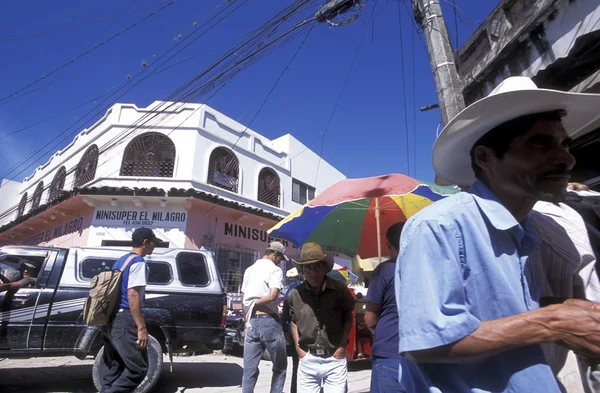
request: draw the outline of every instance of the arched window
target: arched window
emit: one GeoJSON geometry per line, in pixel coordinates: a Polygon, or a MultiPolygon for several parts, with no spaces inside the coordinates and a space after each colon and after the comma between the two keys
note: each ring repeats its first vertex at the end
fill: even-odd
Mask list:
{"type": "Polygon", "coordinates": [[[278,176],[271,168],[265,168],[260,171],[258,179],[258,201],[277,207],[280,207],[280,181],[278,176]]]}
{"type": "Polygon", "coordinates": [[[44,190],[44,182],[40,181],[37,186],[34,192],[32,199],[32,203],[31,210],[34,210],[38,208],[40,204],[42,195],[44,190]]]}
{"type": "Polygon", "coordinates": [[[63,165],[56,173],[52,182],[50,186],[49,195],[49,201],[52,201],[59,196],[61,191],[64,189],[66,176],[66,169],[63,165]]]}
{"type": "Polygon", "coordinates": [[[165,135],[158,133],[147,133],[137,137],[131,141],[125,150],[121,167],[120,174],[122,176],[159,177],[172,177],[174,170],[175,154],[176,152],[174,143],[165,135]]]}
{"type": "Polygon", "coordinates": [[[220,147],[213,150],[210,157],[209,164],[208,183],[216,186],[236,193],[238,192],[239,174],[239,162],[233,153],[226,149],[220,147]]]}
{"type": "Polygon", "coordinates": [[[74,187],[80,187],[92,181],[95,177],[98,160],[99,152],[98,147],[94,144],[87,149],[77,166],[75,174],[75,178],[74,187]]]}
{"type": "Polygon", "coordinates": [[[28,195],[26,192],[22,197],[19,203],[18,208],[17,214],[17,218],[21,217],[24,213],[26,208],[27,203],[28,195]]]}

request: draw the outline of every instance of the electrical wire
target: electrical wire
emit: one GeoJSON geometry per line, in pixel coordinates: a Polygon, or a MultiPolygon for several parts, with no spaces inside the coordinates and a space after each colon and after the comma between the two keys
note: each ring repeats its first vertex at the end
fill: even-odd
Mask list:
{"type": "Polygon", "coordinates": [[[457,11],[456,0],[451,0],[451,3],[453,7],[454,20],[455,26],[455,50],[457,50],[458,52],[459,46],[459,27],[458,22],[457,11]]]}
{"type": "Polygon", "coordinates": [[[22,92],[59,71],[67,67],[72,64],[118,37],[124,34],[128,31],[139,25],[151,17],[156,15],[170,6],[176,3],[176,0],[172,0],[167,4],[124,29],[88,50],[84,52],[38,79],[0,99],[0,103],[1,103],[17,94],[22,92]]]}
{"type": "MultiPolygon", "coordinates": [[[[297,29],[305,25],[310,22],[314,21],[314,18],[310,19],[306,19],[292,28],[289,29],[284,33],[280,35],[276,38],[267,43],[266,46],[273,45],[279,41],[287,35],[292,33],[297,29]]],[[[255,56],[260,52],[265,50],[265,46],[258,48],[252,53],[245,57],[245,59],[251,58],[255,56]]],[[[68,173],[70,173],[75,170],[76,170],[77,166],[71,168],[68,173]]],[[[139,128],[139,126],[134,127],[129,127],[134,129],[134,130],[139,128]]],[[[310,0],[307,0],[303,2],[305,4],[310,2],[310,0]]],[[[42,192],[50,187],[50,185],[43,189],[42,192]]],[[[176,103],[168,103],[170,107],[176,103]]],[[[122,136],[118,139],[122,140],[125,136],[122,136]]],[[[236,73],[242,71],[239,68],[236,73]]],[[[1,216],[6,216],[7,212],[1,216]]],[[[103,147],[102,151],[107,150],[103,147]]],[[[15,208],[18,208],[18,205],[15,205],[15,208]]],[[[33,193],[31,199],[33,198],[33,193]]]]}
{"type": "Polygon", "coordinates": [[[243,131],[239,136],[234,144],[231,149],[234,150],[238,143],[255,120],[258,116],[262,110],[280,81],[293,62],[296,58],[299,53],[307,40],[314,26],[314,24],[307,33],[304,39],[300,44],[295,52],[278,77],[257,111],[243,131]]]}
{"type": "Polygon", "coordinates": [[[135,12],[154,7],[168,2],[173,0],[166,0],[134,9],[107,16],[100,18],[67,26],[62,27],[42,32],[27,35],[18,37],[14,37],[0,40],[0,44],[5,43],[28,39],[71,29],[95,23],[110,19],[117,18],[124,15],[135,12]]]}
{"type": "Polygon", "coordinates": [[[416,98],[416,78],[415,55],[415,29],[411,29],[411,33],[412,51],[411,55],[412,63],[412,89],[413,97],[412,101],[413,111],[413,128],[412,132],[413,136],[413,178],[417,178],[417,150],[416,135],[417,121],[416,98]]]}
{"type": "MultiPolygon", "coordinates": [[[[180,50],[163,62],[158,68],[154,69],[147,75],[138,81],[134,82],[138,77],[146,72],[156,65],[159,61],[173,50],[184,43],[186,39],[193,37],[193,35],[187,36],[184,40],[180,41],[177,45],[161,55],[155,62],[146,67],[120,87],[112,92],[112,94],[97,105],[101,105],[108,101],[108,105],[92,114],[94,109],[89,111],[65,130],[57,135],[52,139],[46,142],[40,149],[36,150],[14,167],[0,177],[1,178],[7,178],[17,169],[33,159],[44,147],[48,147],[43,153],[44,155],[56,149],[59,145],[78,132],[76,129],[56,144],[49,147],[48,146],[48,144],[55,141],[69,130],[97,116],[106,111],[117,100],[123,96],[146,79],[154,72],[167,62],[173,58],[188,46],[213,28],[226,18],[239,9],[248,0],[243,0],[237,7],[216,22],[180,50]],[[113,100],[110,96],[115,95],[131,83],[135,83],[132,86],[113,100]]],[[[206,26],[210,22],[221,14],[219,13],[204,23],[202,27],[206,26]]],[[[20,172],[12,177],[19,176],[33,164],[32,162],[20,172]]],[[[233,1],[225,8],[220,12],[225,12],[229,7],[233,5],[233,1]]],[[[197,32],[202,31],[198,28],[197,32]]]]}
{"type": "MultiPolygon", "coordinates": [[[[22,107],[12,119],[8,122],[0,129],[0,133],[4,130],[28,108],[32,104],[37,100],[40,96],[52,83],[43,86],[39,89],[39,93],[31,100],[22,107]]],[[[90,49],[95,43],[104,34],[119,20],[121,16],[129,12],[130,12],[131,7],[141,0],[134,0],[125,12],[116,15],[116,17],[103,32],[99,35],[89,44],[87,49],[90,49]]],[[[9,136],[17,133],[12,131],[10,134],[4,136],[0,135],[0,140],[9,136]]],[[[147,8],[146,6],[142,8],[147,8]]]]}
{"type": "Polygon", "coordinates": [[[322,135],[321,145],[319,155],[315,177],[315,185],[317,184],[318,176],[320,168],[326,135],[327,132],[331,124],[337,110],[340,101],[342,97],[355,64],[367,33],[369,25],[367,23],[363,32],[362,36],[358,45],[351,63],[341,88],[332,111],[322,135]]]}
{"type": "Polygon", "coordinates": [[[397,7],[399,32],[401,63],[402,86],[403,96],[404,118],[405,125],[406,145],[406,153],[407,173],[410,177],[410,155],[409,138],[408,115],[406,99],[406,88],[405,67],[404,50],[402,28],[402,12],[401,7],[399,2],[397,2],[397,7]]]}

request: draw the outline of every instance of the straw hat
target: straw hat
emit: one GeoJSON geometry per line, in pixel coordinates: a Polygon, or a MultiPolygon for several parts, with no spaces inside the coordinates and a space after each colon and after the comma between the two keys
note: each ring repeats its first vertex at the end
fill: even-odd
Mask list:
{"type": "Polygon", "coordinates": [[[600,119],[600,94],[590,94],[574,93],[538,88],[529,77],[508,77],[486,97],[474,103],[462,111],[448,123],[434,144],[432,156],[434,169],[437,174],[451,183],[463,186],[471,185],[476,179],[471,167],[470,151],[479,138],[499,125],[522,116],[565,109],[567,115],[561,120],[570,138],[574,138],[584,134],[588,130],[600,119]]]}
{"type": "Polygon", "coordinates": [[[303,244],[300,257],[298,261],[294,261],[297,266],[301,269],[303,265],[306,265],[322,261],[326,262],[326,267],[327,273],[333,269],[334,263],[333,257],[325,254],[321,246],[314,242],[308,242],[303,244]]]}

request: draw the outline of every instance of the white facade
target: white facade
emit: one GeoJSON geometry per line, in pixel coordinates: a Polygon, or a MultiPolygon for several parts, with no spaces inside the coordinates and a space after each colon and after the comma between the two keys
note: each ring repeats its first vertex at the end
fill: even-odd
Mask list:
{"type": "MultiPolygon", "coordinates": [[[[62,166],[66,167],[67,173],[63,189],[67,191],[74,189],[76,169],[86,151],[94,144],[99,148],[98,162],[94,178],[83,187],[99,187],[158,188],[167,191],[172,188],[183,189],[194,189],[280,216],[284,216],[301,206],[292,200],[292,179],[296,179],[307,185],[315,188],[317,193],[345,177],[344,175],[289,134],[271,141],[204,104],[155,102],[147,108],[139,108],[131,104],[117,104],[107,111],[106,115],[91,127],[80,132],[68,146],[57,152],[44,164],[39,167],[21,183],[11,181],[0,189],[0,228],[18,218],[14,207],[27,192],[29,200],[23,214],[28,214],[31,208],[31,198],[41,181],[47,189],[62,166]],[[126,146],[137,137],[150,131],[168,136],[175,146],[174,172],[172,177],[143,177],[119,176],[126,146]],[[237,193],[211,185],[208,181],[209,161],[212,151],[219,147],[223,147],[233,152],[239,163],[239,183],[237,193]],[[258,175],[263,168],[270,168],[279,176],[280,192],[280,207],[258,202],[258,175]]],[[[43,205],[49,201],[49,190],[44,189],[39,205],[43,205]]]]}

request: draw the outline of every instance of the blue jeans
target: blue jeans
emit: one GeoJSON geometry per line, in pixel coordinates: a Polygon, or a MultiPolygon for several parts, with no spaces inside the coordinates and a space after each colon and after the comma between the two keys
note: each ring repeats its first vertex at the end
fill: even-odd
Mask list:
{"type": "Polygon", "coordinates": [[[372,371],[370,393],[405,393],[406,391],[399,382],[399,374],[400,360],[398,359],[378,357],[374,356],[372,360],[372,371]]]}
{"type": "Polygon", "coordinates": [[[244,362],[242,389],[243,393],[253,393],[259,374],[259,363],[265,350],[269,352],[273,365],[272,370],[271,393],[282,393],[286,377],[287,365],[287,360],[286,345],[283,330],[279,321],[272,317],[265,316],[260,318],[252,318],[245,332],[244,350],[243,354],[244,362]]]}

